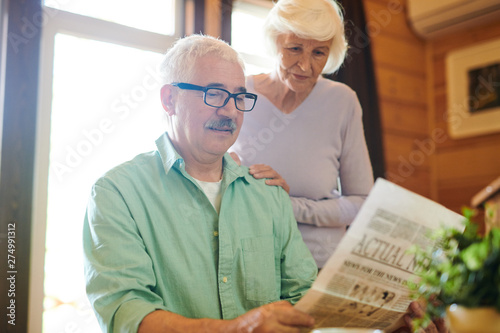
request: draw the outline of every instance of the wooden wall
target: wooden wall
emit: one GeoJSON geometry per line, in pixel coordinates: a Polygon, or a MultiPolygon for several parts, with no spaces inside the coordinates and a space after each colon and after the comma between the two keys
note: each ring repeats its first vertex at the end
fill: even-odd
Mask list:
{"type": "Polygon", "coordinates": [[[469,205],[472,197],[500,175],[500,133],[464,139],[453,139],[448,135],[447,114],[445,64],[445,57],[451,51],[479,42],[500,38],[500,22],[455,33],[433,40],[424,40],[416,36],[407,23],[406,9],[399,12],[395,9],[398,3],[405,8],[406,0],[363,0],[368,22],[387,22],[381,30],[374,29],[371,34],[383,124],[384,138],[384,147],[387,164],[387,178],[407,188],[430,198],[460,213],[462,206],[469,205]],[[387,13],[391,14],[390,19],[382,20],[387,13]]]}
{"type": "MultiPolygon", "coordinates": [[[[469,203],[472,196],[500,176],[500,132],[493,134],[455,140],[449,137],[437,146],[436,157],[434,166],[435,180],[432,184],[435,188],[437,200],[447,206],[455,210],[460,210],[461,206],[469,203]]],[[[430,129],[439,129],[447,132],[447,107],[446,94],[447,84],[445,74],[445,57],[451,51],[469,46],[476,43],[490,41],[500,38],[500,22],[456,33],[428,42],[428,51],[430,55],[430,66],[433,76],[430,82],[432,103],[429,113],[431,118],[430,129]]]]}
{"type": "Polygon", "coordinates": [[[431,197],[431,166],[432,154],[427,154],[420,149],[429,139],[428,99],[426,85],[426,61],[425,42],[415,36],[407,25],[405,2],[401,0],[364,0],[367,27],[371,38],[373,59],[374,60],[381,115],[386,166],[386,178],[402,186],[425,196],[431,197]]]}

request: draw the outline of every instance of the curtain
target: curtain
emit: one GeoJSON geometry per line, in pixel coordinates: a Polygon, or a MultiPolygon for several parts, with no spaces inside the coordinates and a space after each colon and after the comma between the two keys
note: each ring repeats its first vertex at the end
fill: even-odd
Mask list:
{"type": "Polygon", "coordinates": [[[232,27],[231,22],[231,17],[233,5],[233,0],[221,0],[221,39],[225,40],[227,43],[231,44],[231,31],[232,27]]]}
{"type": "MultiPolygon", "coordinates": [[[[214,5],[209,3],[204,0],[193,0],[189,3],[189,7],[193,10],[193,27],[187,27],[187,30],[197,34],[205,34],[205,12],[206,6],[214,5]]],[[[220,0],[219,4],[221,13],[221,20],[220,24],[221,30],[221,35],[214,37],[219,37],[223,40],[230,44],[231,44],[231,17],[233,0],[220,0]]],[[[187,10],[188,3],[186,2],[184,3],[185,13],[187,10]]]]}
{"type": "Polygon", "coordinates": [[[363,0],[346,0],[338,2],[343,6],[345,14],[344,14],[346,34],[349,45],[348,55],[344,63],[338,72],[325,77],[330,79],[345,83],[353,89],[357,94],[363,110],[363,121],[365,136],[373,169],[374,178],[384,177],[385,167],[383,146],[381,125],[377,91],[373,62],[371,52],[371,44],[366,28],[366,22],[363,3],[363,0]]]}
{"type": "MultiPolygon", "coordinates": [[[[189,2],[192,7],[193,13],[193,23],[192,21],[193,27],[185,27],[188,32],[191,28],[194,34],[203,34],[205,30],[204,28],[205,24],[205,0],[193,0],[189,2]]],[[[186,6],[188,6],[188,1],[184,1],[184,12],[187,13],[188,11],[186,6]]]]}

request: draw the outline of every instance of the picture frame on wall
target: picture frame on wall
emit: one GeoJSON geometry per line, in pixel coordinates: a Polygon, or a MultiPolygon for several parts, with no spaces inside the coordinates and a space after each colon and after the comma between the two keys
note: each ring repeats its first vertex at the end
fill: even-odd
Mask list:
{"type": "Polygon", "coordinates": [[[500,38],[453,51],[448,54],[446,58],[447,98],[448,107],[447,116],[448,130],[451,137],[457,139],[500,132],[500,38]]]}

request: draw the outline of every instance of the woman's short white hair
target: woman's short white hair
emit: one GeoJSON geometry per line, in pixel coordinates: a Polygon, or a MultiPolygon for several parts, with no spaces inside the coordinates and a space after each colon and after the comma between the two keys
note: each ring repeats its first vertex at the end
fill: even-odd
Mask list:
{"type": "Polygon", "coordinates": [[[264,26],[264,30],[267,47],[273,55],[277,55],[277,39],[279,35],[292,33],[301,38],[325,41],[333,38],[328,59],[322,73],[332,73],[336,71],[344,61],[347,49],[347,43],[345,38],[343,14],[339,4],[334,0],[279,0],[271,10],[266,19],[264,26]]]}
{"type": "Polygon", "coordinates": [[[194,68],[197,61],[204,56],[213,55],[233,63],[238,63],[244,72],[245,67],[244,62],[239,53],[225,42],[210,36],[196,34],[182,38],[175,42],[173,46],[166,52],[158,68],[161,79],[163,84],[167,84],[175,82],[185,82],[189,83],[196,73],[194,73],[194,68]]]}

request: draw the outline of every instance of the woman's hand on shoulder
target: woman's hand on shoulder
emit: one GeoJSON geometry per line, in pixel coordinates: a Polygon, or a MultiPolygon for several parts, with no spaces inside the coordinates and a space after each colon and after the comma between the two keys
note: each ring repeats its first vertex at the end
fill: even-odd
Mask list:
{"type": "Polygon", "coordinates": [[[290,189],[290,188],[285,179],[281,177],[281,175],[268,165],[262,164],[254,164],[249,167],[249,172],[254,178],[259,179],[266,178],[266,184],[272,186],[281,186],[288,194],[290,189]]]}
{"type": "MultiPolygon", "coordinates": [[[[281,176],[281,175],[268,165],[262,164],[255,164],[249,167],[249,172],[254,178],[259,179],[266,178],[266,184],[272,186],[281,186],[288,194],[290,189],[287,183],[281,176]]],[[[237,164],[241,166],[241,161],[238,155],[234,152],[230,152],[230,155],[237,164]]]]}

